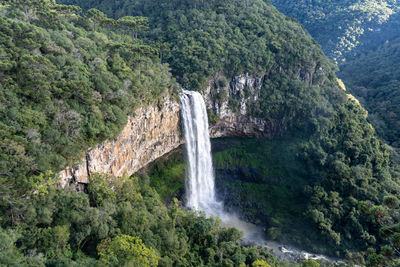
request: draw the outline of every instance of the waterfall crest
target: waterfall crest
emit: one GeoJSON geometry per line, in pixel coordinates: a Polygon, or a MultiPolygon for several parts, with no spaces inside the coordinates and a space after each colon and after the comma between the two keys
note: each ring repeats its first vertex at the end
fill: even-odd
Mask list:
{"type": "Polygon", "coordinates": [[[222,202],[217,202],[214,182],[214,174],[212,162],[210,141],[208,129],[208,120],[206,108],[203,98],[199,92],[183,90],[181,97],[181,106],[184,129],[185,143],[188,168],[188,178],[186,181],[186,203],[187,207],[204,211],[209,215],[219,214],[223,209],[222,202]]]}

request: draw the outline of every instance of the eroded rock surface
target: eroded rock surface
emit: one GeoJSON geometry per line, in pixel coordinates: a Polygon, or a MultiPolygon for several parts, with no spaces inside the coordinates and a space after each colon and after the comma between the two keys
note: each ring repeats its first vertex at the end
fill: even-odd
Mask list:
{"type": "Polygon", "coordinates": [[[250,137],[264,137],[271,138],[275,136],[279,133],[279,123],[272,119],[252,117],[249,113],[249,106],[258,100],[262,84],[262,78],[255,75],[245,74],[233,77],[229,82],[223,75],[217,75],[209,81],[207,88],[203,94],[208,109],[218,117],[218,121],[210,126],[210,135],[212,138],[225,137],[239,137],[243,136],[250,137]]]}
{"type": "Polygon", "coordinates": [[[127,124],[119,136],[114,140],[106,142],[88,150],[85,157],[79,165],[73,168],[68,168],[61,172],[60,175],[63,187],[70,182],[74,182],[78,184],[87,184],[89,181],[89,176],[94,173],[106,173],[117,177],[126,174],[131,175],[149,163],[169,152],[178,146],[183,142],[180,132],[179,120],[180,116],[180,107],[178,102],[170,96],[165,96],[160,106],[154,105],[140,108],[135,112],[136,116],[130,116],[127,124]]]}
{"type": "MultiPolygon", "coordinates": [[[[151,162],[178,147],[184,141],[180,127],[180,108],[179,101],[166,94],[160,106],[155,105],[138,108],[134,116],[130,116],[127,124],[116,140],[108,141],[88,150],[80,165],[60,171],[61,183],[63,187],[72,182],[76,184],[87,184],[92,173],[105,173],[117,177],[126,174],[130,175],[136,172],[151,162]]],[[[261,88],[262,78],[253,75],[245,74],[234,77],[229,81],[221,82],[224,77],[218,75],[211,79],[206,89],[203,93],[207,108],[218,117],[218,121],[210,125],[210,134],[211,138],[226,137],[264,137],[271,138],[277,136],[279,132],[279,123],[272,119],[251,117],[248,108],[252,102],[257,101],[261,88]]]]}

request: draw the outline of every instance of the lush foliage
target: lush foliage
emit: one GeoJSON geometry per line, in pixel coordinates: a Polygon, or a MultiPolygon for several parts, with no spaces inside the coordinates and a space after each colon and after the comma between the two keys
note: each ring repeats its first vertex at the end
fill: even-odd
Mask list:
{"type": "Polygon", "coordinates": [[[156,253],[154,249],[146,247],[141,239],[137,237],[133,237],[128,235],[119,235],[112,239],[113,240],[107,239],[103,240],[99,245],[98,250],[99,250],[100,262],[106,266],[127,266],[128,264],[132,266],[142,266],[146,267],[151,266],[153,267],[158,266],[159,257],[156,253]]]}
{"type": "Polygon", "coordinates": [[[391,145],[397,148],[400,148],[400,107],[398,103],[400,103],[400,38],[387,42],[373,51],[361,55],[357,58],[341,66],[340,76],[346,80],[348,89],[360,99],[361,103],[363,103],[369,112],[369,119],[376,129],[378,134],[386,140],[391,145]]]}
{"type": "MultiPolygon", "coordinates": [[[[40,174],[50,170],[56,171],[81,158],[83,150],[101,141],[115,137],[126,123],[128,114],[132,114],[138,105],[158,102],[164,92],[171,91],[176,86],[167,66],[160,64],[155,48],[145,45],[138,39],[133,44],[130,36],[124,34],[125,30],[116,24],[112,31],[98,21],[109,22],[105,15],[99,11],[89,13],[84,17],[77,15],[79,8],[52,4],[45,1],[6,1],[0,13],[0,174],[0,195],[3,200],[0,204],[3,208],[13,206],[5,200],[13,193],[12,201],[24,197],[26,191],[37,190],[39,185],[46,182],[40,174]]],[[[20,220],[17,216],[14,221],[20,220]]]]}
{"type": "Polygon", "coordinates": [[[345,255],[357,262],[361,259],[363,254],[352,253],[374,247],[382,253],[381,246],[390,245],[389,239],[381,235],[380,228],[384,225],[372,216],[374,209],[382,204],[393,208],[398,206],[398,200],[387,195],[396,195],[400,192],[398,171],[391,166],[389,151],[382,142],[375,137],[372,126],[366,122],[366,112],[354,102],[350,101],[341,106],[331,119],[327,130],[317,138],[286,138],[282,140],[222,140],[213,142],[215,167],[217,176],[217,186],[221,196],[225,196],[225,203],[232,209],[239,210],[245,218],[256,223],[265,225],[269,238],[291,243],[316,251],[329,254],[345,255]]]}
{"type": "Polygon", "coordinates": [[[400,32],[396,30],[400,27],[400,6],[398,1],[376,1],[372,0],[366,1],[351,0],[331,1],[308,1],[274,0],[272,2],[283,12],[298,19],[310,32],[313,37],[321,44],[325,52],[332,58],[336,59],[341,65],[340,75],[348,86],[352,93],[361,100],[370,114],[369,119],[377,130],[378,135],[382,137],[390,144],[398,148],[399,134],[397,130],[399,126],[398,112],[398,64],[399,53],[398,48],[400,32]]]}
{"type": "MultiPolygon", "coordinates": [[[[92,186],[87,190],[89,194],[78,192],[71,188],[57,189],[51,185],[46,186],[45,192],[29,194],[29,201],[25,201],[23,209],[23,219],[14,227],[6,229],[0,227],[0,264],[8,266],[149,266],[199,266],[249,266],[256,261],[268,263],[272,266],[295,266],[275,259],[265,250],[254,247],[242,247],[237,241],[241,234],[238,230],[231,228],[220,228],[218,219],[206,217],[202,214],[181,210],[176,199],[170,208],[166,208],[153,188],[148,185],[148,180],[144,179],[120,177],[117,181],[104,175],[99,175],[91,181],[92,186]],[[105,194],[111,186],[115,194],[105,194]],[[104,197],[91,200],[91,195],[104,197]]],[[[10,219],[1,217],[3,226],[10,219]]]]}
{"type": "MultiPolygon", "coordinates": [[[[345,93],[339,88],[334,74],[335,66],[323,54],[320,48],[304,30],[300,24],[278,12],[271,4],[261,0],[251,1],[228,0],[220,1],[155,1],[129,0],[111,4],[111,2],[99,0],[93,1],[66,0],[62,3],[74,3],[86,8],[95,6],[116,17],[128,15],[147,16],[150,24],[149,32],[143,34],[147,41],[164,44],[162,51],[163,59],[169,63],[173,74],[182,85],[194,90],[203,90],[211,79],[217,79],[213,90],[218,91],[218,87],[224,86],[234,75],[248,73],[261,77],[262,85],[258,98],[248,105],[252,116],[269,118],[276,123],[277,135],[281,135],[289,130],[299,129],[306,134],[325,122],[337,105],[345,101],[345,93]]],[[[237,111],[239,102],[231,96],[228,103],[237,111]]]]}
{"type": "Polygon", "coordinates": [[[334,244],[350,249],[355,247],[365,248],[382,244],[378,231],[379,226],[361,212],[360,202],[365,201],[370,201],[375,204],[381,203],[386,193],[398,194],[400,189],[398,183],[399,175],[390,165],[390,158],[389,151],[382,142],[377,139],[371,125],[366,122],[366,112],[351,100],[345,105],[343,105],[332,119],[332,125],[323,137],[319,143],[313,142],[303,147],[304,151],[302,158],[312,166],[309,170],[311,176],[315,182],[314,186],[310,185],[306,189],[306,193],[310,196],[308,212],[309,218],[323,231],[327,243],[334,244]]]}
{"type": "Polygon", "coordinates": [[[173,198],[182,199],[184,192],[184,186],[186,173],[185,164],[181,151],[174,151],[168,155],[161,158],[150,164],[146,169],[147,169],[144,173],[140,173],[140,176],[145,179],[150,179],[150,184],[157,192],[165,203],[171,202],[173,198]]]}
{"type": "MultiPolygon", "coordinates": [[[[98,0],[92,1],[64,0],[60,2],[77,4],[86,9],[94,6],[115,17],[120,17],[126,15],[139,15],[149,17],[150,29],[146,36],[153,41],[168,44],[164,57],[171,65],[173,73],[182,85],[192,89],[199,89],[206,79],[220,71],[225,72],[229,76],[244,72],[248,72],[264,74],[277,68],[291,69],[290,63],[296,63],[301,70],[311,71],[319,61],[325,60],[314,41],[307,35],[299,24],[278,13],[273,6],[260,0],[254,1],[151,1],[132,0],[122,1],[113,4],[107,1],[98,0]]],[[[293,66],[293,72],[300,71],[293,66]]],[[[323,62],[325,68],[328,62],[323,62]]]]}
{"type": "MultiPolygon", "coordinates": [[[[212,144],[218,194],[222,197],[228,210],[241,213],[244,218],[265,227],[267,238],[295,245],[313,251],[334,255],[340,255],[355,263],[376,266],[384,263],[390,266],[394,261],[397,247],[392,239],[396,240],[396,231],[400,231],[397,224],[399,219],[397,210],[399,201],[394,195],[399,194],[400,188],[398,184],[399,175],[390,163],[389,151],[382,142],[375,137],[372,126],[366,122],[366,112],[352,100],[341,106],[335,115],[331,117],[327,131],[318,137],[286,138],[279,140],[247,139],[215,139],[212,144]]],[[[171,156],[169,160],[163,158],[162,163],[166,170],[178,167],[182,162],[171,156]]],[[[153,171],[156,180],[164,177],[169,185],[169,175],[160,175],[153,171]]]]}
{"type": "Polygon", "coordinates": [[[340,63],[358,52],[368,50],[375,46],[400,35],[397,30],[400,25],[399,2],[395,0],[385,0],[381,1],[373,0],[362,1],[356,0],[332,0],[318,1],[296,0],[272,0],[271,2],[282,12],[299,20],[311,34],[322,46],[326,54],[340,63]]]}
{"type": "MultiPolygon", "coordinates": [[[[237,266],[245,264],[259,266],[282,265],[263,250],[238,245],[239,232],[234,229],[219,228],[218,220],[179,210],[176,200],[168,210],[150,185],[158,186],[164,200],[182,187],[183,165],[178,160],[170,164],[164,162],[156,164],[149,176],[156,177],[149,182],[144,174],[141,180],[122,178],[117,181],[103,175],[92,175],[87,195],[67,189],[55,190],[56,177],[48,169],[56,170],[77,158],[86,147],[117,135],[129,115],[139,105],[159,101],[162,94],[175,85],[163,61],[170,63],[171,71],[184,86],[201,90],[213,76],[228,77],[248,72],[263,78],[259,95],[248,107],[250,115],[268,119],[276,130],[275,136],[285,137],[276,147],[270,149],[262,145],[240,147],[216,156],[216,167],[240,174],[219,189],[227,191],[228,205],[240,208],[249,220],[266,224],[270,237],[306,245],[315,250],[337,255],[345,254],[356,261],[366,261],[370,267],[390,260],[390,252],[400,244],[400,235],[391,228],[390,235],[384,236],[378,228],[397,224],[396,215],[382,222],[373,216],[396,208],[396,200],[390,197],[399,193],[398,177],[388,150],[375,136],[373,127],[367,123],[365,110],[347,99],[334,74],[335,67],[298,23],[278,13],[271,4],[261,0],[183,1],[130,0],[124,1],[62,1],[81,4],[88,11],[81,17],[79,8],[55,4],[49,1],[32,0],[28,1],[14,1],[0,10],[0,57],[0,84],[1,136],[0,153],[1,234],[8,243],[1,243],[0,259],[7,265],[12,261],[22,265],[92,265],[98,263],[113,265],[136,264],[171,266],[237,266]],[[92,7],[99,7],[118,20],[111,19],[92,7]],[[160,187],[162,178],[169,182],[160,187]],[[356,253],[370,247],[363,255],[356,253]]],[[[238,107],[238,102],[230,98],[230,105],[238,107]]],[[[228,81],[219,80],[216,90],[228,81]]],[[[302,265],[315,265],[311,260],[302,265]]]]}
{"type": "Polygon", "coordinates": [[[267,239],[277,240],[284,243],[289,243],[312,251],[325,247],[323,243],[318,241],[319,232],[312,233],[312,227],[311,222],[307,222],[303,213],[307,206],[305,201],[307,197],[302,189],[308,184],[306,166],[296,156],[299,152],[297,144],[303,140],[274,140],[250,139],[218,139],[212,141],[214,165],[216,172],[216,183],[218,195],[222,196],[227,209],[240,213],[245,219],[264,226],[266,230],[267,239]]]}

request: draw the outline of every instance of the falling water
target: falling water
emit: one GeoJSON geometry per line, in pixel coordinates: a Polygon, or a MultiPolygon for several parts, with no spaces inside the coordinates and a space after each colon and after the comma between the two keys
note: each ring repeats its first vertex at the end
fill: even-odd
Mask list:
{"type": "Polygon", "coordinates": [[[214,173],[212,163],[210,140],[208,130],[208,119],[204,101],[200,93],[192,91],[183,90],[181,97],[181,105],[185,139],[186,143],[186,150],[188,166],[188,178],[186,182],[186,196],[187,194],[186,205],[190,208],[204,211],[211,216],[217,214],[223,209],[222,202],[218,202],[216,198],[214,182],[214,173]]]}
{"type": "Polygon", "coordinates": [[[181,97],[181,108],[183,121],[188,170],[186,184],[186,206],[193,209],[203,211],[209,216],[219,216],[223,225],[234,227],[238,228],[244,232],[243,240],[254,242],[262,242],[262,231],[256,226],[247,222],[240,220],[238,216],[223,211],[223,202],[217,200],[214,182],[214,172],[212,163],[211,148],[208,130],[208,119],[204,101],[200,93],[192,91],[183,90],[181,97]]]}
{"type": "Polygon", "coordinates": [[[259,227],[255,225],[244,221],[234,214],[230,214],[223,211],[223,203],[217,200],[215,191],[214,178],[214,174],[212,162],[210,140],[208,130],[208,119],[205,104],[202,96],[198,92],[183,90],[181,94],[181,109],[184,128],[185,143],[188,169],[186,184],[186,206],[192,209],[203,211],[209,216],[216,216],[220,217],[222,224],[226,226],[239,228],[243,233],[243,242],[267,247],[272,253],[281,258],[292,261],[300,259],[305,259],[312,258],[329,260],[325,257],[320,255],[314,255],[282,245],[277,243],[264,240],[263,235],[263,230],[259,227]]]}
{"type": "Polygon", "coordinates": [[[195,210],[203,211],[209,216],[219,216],[223,225],[235,227],[243,231],[245,240],[256,242],[254,238],[259,239],[262,237],[262,231],[254,225],[240,220],[238,216],[223,211],[223,202],[218,201],[216,197],[214,181],[214,172],[212,163],[211,148],[208,130],[208,119],[205,104],[203,98],[200,93],[192,91],[183,90],[181,96],[181,109],[183,121],[188,170],[186,184],[186,206],[195,210]]]}

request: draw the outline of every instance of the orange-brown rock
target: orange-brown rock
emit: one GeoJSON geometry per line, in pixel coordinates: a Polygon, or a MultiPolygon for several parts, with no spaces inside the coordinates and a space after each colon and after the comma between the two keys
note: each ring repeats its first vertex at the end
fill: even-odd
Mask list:
{"type": "MultiPolygon", "coordinates": [[[[152,105],[137,109],[134,116],[129,117],[128,122],[119,136],[115,140],[106,142],[88,150],[85,157],[77,167],[64,169],[60,174],[62,187],[71,182],[81,184],[87,184],[92,173],[106,173],[117,177],[126,174],[131,175],[151,162],[178,147],[184,141],[180,129],[180,106],[178,101],[171,96],[165,95],[161,105],[152,105]]],[[[215,86],[221,77],[217,76],[210,80],[208,85],[203,94],[208,109],[218,116],[218,121],[210,126],[210,138],[242,136],[271,138],[280,134],[280,122],[272,119],[251,117],[248,113],[248,106],[258,99],[261,86],[262,78],[254,75],[244,74],[232,78],[229,82],[222,86],[215,86]],[[229,97],[238,101],[239,108],[236,112],[232,110],[228,102],[229,97]],[[224,98],[219,97],[218,94],[223,94],[224,98]],[[248,96],[245,91],[249,92],[248,96]]]]}
{"type": "Polygon", "coordinates": [[[148,106],[137,109],[134,116],[130,116],[127,124],[119,136],[114,140],[105,142],[94,147],[88,150],[85,157],[79,165],[73,168],[68,168],[60,173],[61,185],[64,186],[72,181],[85,184],[89,182],[89,176],[93,173],[106,173],[117,177],[126,174],[130,175],[134,173],[151,162],[174,149],[183,142],[180,132],[179,120],[180,116],[180,107],[178,102],[170,96],[166,95],[159,106],[155,105],[148,106]]]}

